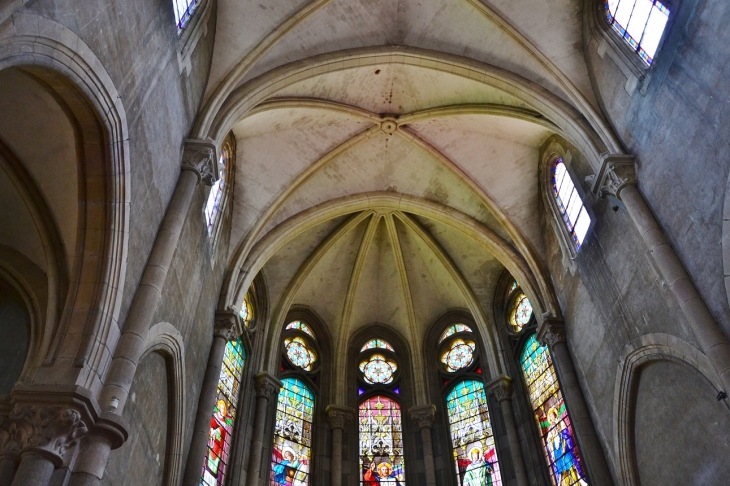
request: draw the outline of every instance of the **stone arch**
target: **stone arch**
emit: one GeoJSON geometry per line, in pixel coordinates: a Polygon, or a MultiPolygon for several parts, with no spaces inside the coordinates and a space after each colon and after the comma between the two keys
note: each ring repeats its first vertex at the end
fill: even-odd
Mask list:
{"type": "Polygon", "coordinates": [[[0,70],[11,68],[21,69],[42,82],[75,121],[75,128],[81,142],[79,146],[82,202],[84,211],[80,211],[77,245],[72,254],[83,256],[74,263],[69,276],[69,292],[59,297],[59,307],[64,310],[56,319],[58,324],[45,339],[42,352],[44,364],[50,365],[60,358],[80,368],[75,383],[93,390],[98,385],[109,357],[109,350],[114,348],[125,277],[130,205],[128,131],[125,111],[113,82],[96,55],[75,33],[60,24],[39,15],[17,12],[12,17],[13,28],[0,32],[0,70]]]}
{"type": "Polygon", "coordinates": [[[671,361],[688,367],[700,373],[715,390],[722,390],[720,378],[714,370],[707,356],[694,346],[683,340],[671,335],[660,333],[652,333],[637,338],[626,345],[618,363],[613,404],[613,434],[614,450],[617,466],[617,474],[620,484],[627,486],[640,485],[639,479],[634,436],[632,429],[632,417],[635,411],[636,388],[641,368],[653,361],[671,361]]]}
{"type": "Polygon", "coordinates": [[[140,361],[151,352],[157,352],[163,355],[168,363],[168,377],[171,378],[172,390],[171,397],[173,402],[169,406],[171,413],[169,424],[164,471],[164,484],[168,486],[177,486],[182,479],[183,469],[184,438],[185,404],[184,396],[187,390],[185,380],[185,351],[183,338],[179,331],[171,324],[163,322],[151,327],[148,333],[144,352],[140,361]]]}

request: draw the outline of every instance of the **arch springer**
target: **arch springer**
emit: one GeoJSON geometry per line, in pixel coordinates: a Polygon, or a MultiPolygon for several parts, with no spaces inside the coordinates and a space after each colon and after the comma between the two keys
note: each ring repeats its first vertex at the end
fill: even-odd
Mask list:
{"type": "Polygon", "coordinates": [[[556,344],[562,342],[566,342],[566,331],[564,319],[556,317],[543,315],[543,322],[538,326],[536,338],[541,345],[551,348],[556,344]]]}
{"type": "Polygon", "coordinates": [[[586,177],[586,182],[592,182],[592,192],[601,198],[611,195],[621,200],[620,193],[625,187],[637,185],[638,181],[635,164],[635,156],[626,154],[604,154],[601,156],[602,164],[599,174],[586,177]]]}

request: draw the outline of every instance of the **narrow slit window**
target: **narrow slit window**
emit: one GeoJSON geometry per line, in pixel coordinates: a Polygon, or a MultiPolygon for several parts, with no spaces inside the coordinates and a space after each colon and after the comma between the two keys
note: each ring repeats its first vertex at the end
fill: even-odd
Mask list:
{"type": "Polygon", "coordinates": [[[194,12],[202,1],[203,0],[173,0],[173,5],[175,13],[175,17],[177,22],[177,30],[180,34],[191,18],[194,12]]]}
{"type": "Polygon", "coordinates": [[[584,207],[583,202],[568,172],[562,159],[558,158],[555,162],[553,168],[553,194],[556,200],[557,206],[573,244],[576,250],[580,249],[590,225],[591,219],[584,207]]]}
{"type": "Polygon", "coordinates": [[[669,17],[670,11],[660,0],[606,0],[605,5],[607,20],[618,34],[633,48],[647,65],[651,65],[653,61],[669,17]]]}
{"type": "Polygon", "coordinates": [[[213,184],[210,190],[205,209],[206,221],[209,234],[212,234],[219,216],[226,184],[226,169],[229,156],[227,150],[223,149],[219,160],[220,176],[218,180],[213,184]]]}

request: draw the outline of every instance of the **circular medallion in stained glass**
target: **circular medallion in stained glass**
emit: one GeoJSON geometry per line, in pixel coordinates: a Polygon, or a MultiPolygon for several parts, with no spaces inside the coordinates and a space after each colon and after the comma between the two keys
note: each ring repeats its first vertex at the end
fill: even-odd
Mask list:
{"type": "Polygon", "coordinates": [[[520,293],[516,299],[509,316],[509,324],[514,332],[519,332],[529,322],[533,312],[532,306],[524,293],[520,293]]]}
{"type": "Polygon", "coordinates": [[[287,356],[293,364],[307,371],[311,371],[316,359],[316,353],[309,346],[303,338],[299,337],[285,339],[285,345],[287,356]]]}
{"type": "Polygon", "coordinates": [[[445,365],[448,372],[455,372],[472,364],[474,357],[475,343],[472,341],[466,341],[462,339],[456,339],[451,344],[450,348],[442,354],[441,360],[445,365]]]}
{"type": "Polygon", "coordinates": [[[394,361],[390,360],[379,354],[374,354],[367,359],[367,360],[360,363],[359,368],[362,372],[367,383],[374,384],[387,384],[393,381],[394,374],[397,369],[397,365],[394,361]]]}

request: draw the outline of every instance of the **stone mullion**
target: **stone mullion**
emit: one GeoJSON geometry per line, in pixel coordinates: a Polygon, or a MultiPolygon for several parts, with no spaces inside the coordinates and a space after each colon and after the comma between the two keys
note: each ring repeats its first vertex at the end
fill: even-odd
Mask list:
{"type": "Polygon", "coordinates": [[[506,427],[509,445],[518,486],[529,486],[523,454],[517,431],[512,404],[512,380],[506,376],[502,376],[493,381],[488,388],[489,393],[494,396],[499,403],[502,411],[502,416],[506,427]]]}
{"type": "Polygon", "coordinates": [[[336,405],[329,405],[326,410],[329,419],[332,432],[331,471],[331,486],[341,486],[342,482],[342,459],[343,437],[343,432],[346,422],[353,419],[357,411],[348,407],[344,407],[336,405]]]}

